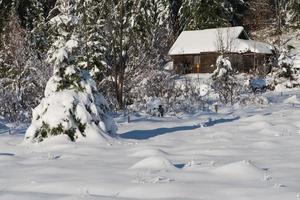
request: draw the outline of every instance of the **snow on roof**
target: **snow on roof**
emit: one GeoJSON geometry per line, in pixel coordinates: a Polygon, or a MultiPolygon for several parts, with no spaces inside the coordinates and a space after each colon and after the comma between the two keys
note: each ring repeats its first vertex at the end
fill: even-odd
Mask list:
{"type": "Polygon", "coordinates": [[[241,25],[236,27],[231,27],[211,29],[200,30],[194,31],[183,31],[177,39],[169,51],[169,55],[198,54],[204,52],[216,52],[223,48],[224,49],[230,52],[237,53],[253,52],[257,53],[272,54],[272,46],[265,43],[252,40],[244,39],[240,39],[239,36],[244,33],[244,29],[241,25]]]}

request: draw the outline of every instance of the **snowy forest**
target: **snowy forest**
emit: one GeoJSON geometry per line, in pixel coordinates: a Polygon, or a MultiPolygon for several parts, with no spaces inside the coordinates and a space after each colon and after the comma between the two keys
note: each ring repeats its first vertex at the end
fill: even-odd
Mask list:
{"type": "MultiPolygon", "coordinates": [[[[108,0],[96,0],[92,1],[84,0],[1,0],[0,5],[0,88],[0,115],[11,121],[18,121],[25,122],[31,120],[31,109],[37,106],[44,95],[44,89],[57,64],[52,57],[58,56],[60,48],[69,48],[70,52],[64,59],[68,59],[68,65],[75,65],[80,70],[88,71],[95,81],[97,89],[106,97],[111,110],[123,110],[135,103],[138,110],[147,101],[146,97],[161,98],[165,97],[175,105],[175,96],[181,96],[174,86],[174,72],[164,70],[169,62],[168,51],[180,33],[184,30],[197,30],[210,28],[234,26],[244,26],[250,36],[254,38],[265,39],[277,47],[277,58],[288,49],[283,43],[281,36],[292,30],[299,30],[300,18],[300,4],[298,0],[201,0],[197,1],[187,0],[124,0],[120,1],[108,0]]],[[[64,88],[73,81],[73,77],[66,77],[64,88]]],[[[189,93],[195,93],[192,88],[189,88],[189,93]]]]}

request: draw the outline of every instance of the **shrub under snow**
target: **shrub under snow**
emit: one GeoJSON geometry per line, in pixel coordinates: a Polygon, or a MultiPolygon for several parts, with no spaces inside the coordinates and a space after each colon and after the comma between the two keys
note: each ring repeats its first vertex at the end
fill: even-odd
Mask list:
{"type": "Polygon", "coordinates": [[[235,76],[229,58],[224,58],[223,55],[222,55],[217,58],[216,65],[217,69],[213,72],[212,77],[212,87],[214,90],[219,96],[221,102],[225,104],[231,103],[233,105],[238,99],[239,94],[241,87],[238,82],[238,81],[235,76]]]}
{"type": "Polygon", "coordinates": [[[299,87],[300,85],[300,71],[295,62],[297,61],[296,56],[297,58],[297,53],[296,53],[291,50],[295,47],[283,47],[282,51],[278,59],[278,66],[273,68],[273,69],[272,73],[268,75],[268,79],[270,80],[270,88],[273,89],[280,90],[284,88],[290,88],[299,87]]]}

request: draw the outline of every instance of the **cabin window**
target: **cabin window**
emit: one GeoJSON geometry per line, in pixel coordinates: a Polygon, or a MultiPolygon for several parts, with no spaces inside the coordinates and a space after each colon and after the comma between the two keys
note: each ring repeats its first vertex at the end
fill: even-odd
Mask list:
{"type": "Polygon", "coordinates": [[[201,57],[199,54],[198,56],[194,56],[194,71],[193,69],[194,73],[200,73],[201,69],[201,57]]]}

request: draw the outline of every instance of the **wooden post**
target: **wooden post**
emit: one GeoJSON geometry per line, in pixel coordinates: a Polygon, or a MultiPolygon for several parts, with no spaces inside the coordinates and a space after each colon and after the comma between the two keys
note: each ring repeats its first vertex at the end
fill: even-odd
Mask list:
{"type": "Polygon", "coordinates": [[[201,71],[201,53],[199,56],[199,74],[201,71]]]}
{"type": "Polygon", "coordinates": [[[253,53],[253,68],[255,72],[256,70],[256,62],[255,53],[253,53]]]}
{"type": "Polygon", "coordinates": [[[217,104],[213,106],[215,107],[215,112],[218,113],[218,105],[217,104]]]}

